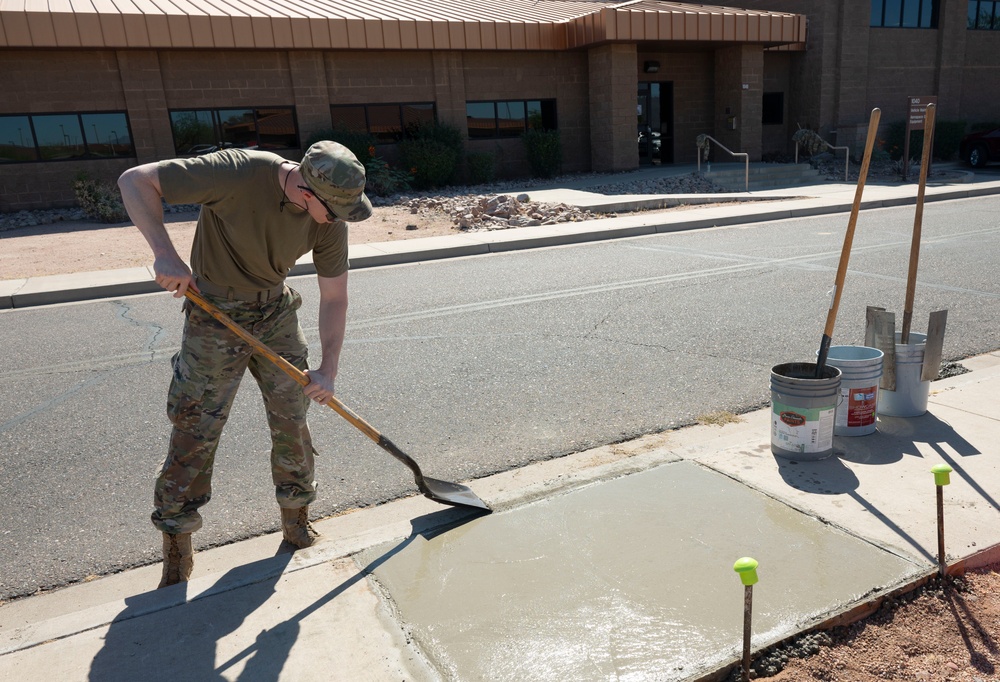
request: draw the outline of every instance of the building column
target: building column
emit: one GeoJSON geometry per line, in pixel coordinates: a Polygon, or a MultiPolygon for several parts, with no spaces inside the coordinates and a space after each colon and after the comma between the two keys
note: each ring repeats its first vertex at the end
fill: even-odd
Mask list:
{"type": "Polygon", "coordinates": [[[915,95],[934,95],[938,96],[937,105],[936,120],[958,119],[961,115],[961,106],[966,46],[968,31],[967,3],[953,2],[941,2],[938,26],[938,41],[937,64],[934,93],[911,93],[915,95]]]}
{"type": "MultiPolygon", "coordinates": [[[[746,152],[751,161],[760,161],[762,151],[763,48],[759,45],[740,45],[715,50],[715,86],[714,137],[733,152],[746,152]]],[[[714,158],[718,161],[727,162],[736,160],[723,152],[720,156],[717,151],[714,158]]]]}
{"type": "Polygon", "coordinates": [[[312,134],[332,127],[329,92],[324,59],[320,51],[310,50],[306,51],[289,51],[287,55],[299,135],[299,142],[304,151],[306,141],[312,134]]]}
{"type": "Polygon", "coordinates": [[[432,55],[434,75],[434,89],[438,120],[442,123],[456,127],[467,136],[467,129],[465,83],[464,62],[461,52],[453,51],[434,51],[432,55]]]}
{"type": "Polygon", "coordinates": [[[590,131],[591,149],[591,171],[610,171],[631,170],[638,167],[637,118],[636,114],[638,73],[636,44],[606,44],[588,50],[590,131]]]}
{"type": "Polygon", "coordinates": [[[157,51],[150,50],[117,50],[116,54],[123,91],[138,163],[142,164],[176,156],[157,51]]]}

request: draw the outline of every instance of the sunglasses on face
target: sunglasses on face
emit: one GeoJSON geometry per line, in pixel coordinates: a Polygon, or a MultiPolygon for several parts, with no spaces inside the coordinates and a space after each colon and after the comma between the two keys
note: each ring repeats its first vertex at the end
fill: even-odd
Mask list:
{"type": "Polygon", "coordinates": [[[334,222],[338,219],[336,215],[326,202],[317,195],[315,193],[310,187],[303,185],[297,185],[298,189],[308,192],[312,197],[318,201],[327,213],[327,218],[330,222],[334,222]]]}

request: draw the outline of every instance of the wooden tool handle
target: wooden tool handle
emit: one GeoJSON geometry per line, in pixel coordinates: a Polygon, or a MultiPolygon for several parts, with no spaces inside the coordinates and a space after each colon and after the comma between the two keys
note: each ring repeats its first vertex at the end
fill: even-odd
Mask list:
{"type": "Polygon", "coordinates": [[[871,112],[865,148],[854,199],[836,276],[833,301],[829,310],[824,333],[828,337],[832,337],[849,261],[852,244],[864,188],[868,173],[873,149],[876,138],[881,112],[879,108],[874,108],[871,112]]]}
{"type": "Polygon", "coordinates": [[[907,283],[900,339],[901,344],[906,346],[909,342],[919,259],[925,189],[933,142],[934,125],[936,108],[931,102],[926,109],[924,123],[924,136],[920,172],[908,271],[907,283]]]}
{"type": "MultiPolygon", "coordinates": [[[[200,307],[244,341],[253,347],[255,351],[272,362],[303,387],[309,384],[310,380],[304,373],[253,336],[200,294],[189,288],[185,292],[185,296],[200,307]]],[[[325,404],[334,410],[376,443],[382,444],[385,439],[377,430],[366,422],[333,395],[325,404]]]]}

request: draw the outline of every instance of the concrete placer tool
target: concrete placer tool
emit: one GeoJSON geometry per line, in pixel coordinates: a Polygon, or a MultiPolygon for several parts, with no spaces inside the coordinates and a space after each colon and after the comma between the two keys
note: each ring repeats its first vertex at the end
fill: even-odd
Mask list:
{"type": "MultiPolygon", "coordinates": [[[[417,463],[394,444],[345,405],[333,395],[326,404],[390,454],[408,467],[412,472],[420,492],[429,498],[441,503],[456,506],[473,508],[490,512],[490,508],[467,486],[424,476],[417,463]]],[[[204,310],[248,344],[258,353],[277,365],[282,370],[302,386],[306,386],[309,382],[308,376],[257,339],[198,293],[188,288],[184,295],[204,310]]]]}

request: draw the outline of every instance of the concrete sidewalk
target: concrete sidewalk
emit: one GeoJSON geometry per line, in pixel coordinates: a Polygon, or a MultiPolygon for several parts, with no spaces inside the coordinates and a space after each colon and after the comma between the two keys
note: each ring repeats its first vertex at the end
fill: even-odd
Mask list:
{"type": "MultiPolygon", "coordinates": [[[[932,465],[945,462],[955,469],[945,493],[946,544],[950,571],[1000,561],[1000,462],[993,450],[1000,430],[994,404],[1000,388],[1000,352],[962,361],[972,372],[932,383],[928,414],[910,418],[879,417],[877,434],[835,440],[835,456],[813,463],[771,455],[769,408],[723,426],[696,426],[608,446],[473,481],[469,485],[496,510],[486,517],[414,497],[317,522],[325,540],[309,550],[280,554],[281,535],[270,535],[198,553],[192,582],[157,591],[158,564],[0,605],[0,680],[290,680],[699,680],[720,679],[741,652],[743,588],[731,566],[743,555],[760,561],[760,581],[754,588],[754,650],[816,627],[859,617],[893,591],[906,589],[937,572],[936,501],[932,465]]],[[[788,191],[810,199],[722,206],[565,225],[387,244],[351,249],[354,267],[838,211],[850,211],[855,188],[834,184],[788,191]]],[[[13,306],[131,293],[127,287],[155,287],[147,273],[108,273],[101,283],[74,276],[5,286],[13,306]]],[[[970,182],[927,187],[927,201],[1000,192],[1000,182],[970,182]]],[[[864,207],[912,203],[916,188],[867,185],[864,207]]]]}
{"type": "MultiPolygon", "coordinates": [[[[553,225],[467,233],[438,237],[352,245],[348,251],[352,270],[357,269],[475,255],[704,228],[839,213],[850,213],[855,198],[856,184],[835,182],[777,190],[722,194],[678,195],[637,194],[608,196],[587,190],[597,185],[654,179],[660,176],[693,172],[693,166],[669,166],[607,176],[589,176],[561,188],[512,190],[508,194],[528,194],[532,200],[568,204],[600,213],[658,209],[680,205],[705,206],[670,212],[647,213],[553,225]]],[[[75,301],[158,292],[151,266],[0,281],[0,308],[20,308],[75,301]]],[[[925,202],[1000,194],[1000,177],[953,169],[947,182],[927,182],[925,202]]],[[[917,184],[883,184],[869,180],[864,189],[861,210],[915,204],[917,184]]],[[[290,277],[315,273],[309,253],[291,270],[290,277]]]]}
{"type": "Polygon", "coordinates": [[[810,629],[863,615],[883,598],[937,572],[936,497],[931,466],[944,462],[955,468],[945,490],[946,549],[952,572],[1000,560],[1000,461],[994,447],[1000,427],[993,405],[1000,388],[1000,352],[963,361],[972,372],[933,383],[928,414],[911,418],[880,417],[877,434],[835,440],[835,456],[815,463],[778,458],[769,452],[769,409],[745,415],[738,424],[693,427],[572,455],[471,482],[472,488],[496,510],[484,517],[415,497],[321,521],[322,542],[308,550],[276,555],[281,535],[272,535],[199,553],[192,582],[155,591],[160,566],[149,566],[0,606],[0,679],[9,680],[334,680],[717,680],[738,661],[741,652],[743,588],[731,566],[746,554],[760,561],[760,582],[754,587],[754,650],[810,629]]]}

